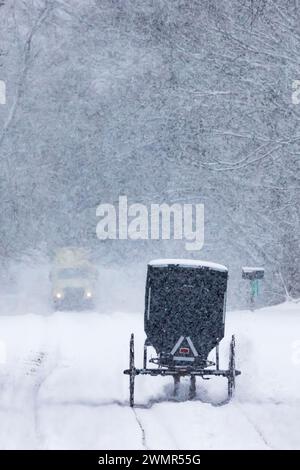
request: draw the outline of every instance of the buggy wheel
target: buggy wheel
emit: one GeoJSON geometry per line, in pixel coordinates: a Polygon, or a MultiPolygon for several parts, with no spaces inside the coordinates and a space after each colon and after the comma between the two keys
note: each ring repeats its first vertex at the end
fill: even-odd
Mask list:
{"type": "Polygon", "coordinates": [[[235,379],[236,375],[235,362],[235,338],[233,334],[232,337],[230,345],[229,363],[228,378],[228,398],[229,400],[233,397],[235,389],[235,379]]]}
{"type": "Polygon", "coordinates": [[[190,382],[189,395],[189,399],[191,400],[195,398],[196,394],[196,376],[192,375],[190,378],[190,382]]]}
{"type": "Polygon", "coordinates": [[[144,343],[144,347],[143,362],[143,368],[146,369],[147,365],[147,339],[146,339],[144,343]]]}
{"type": "Polygon", "coordinates": [[[130,343],[129,365],[129,377],[130,385],[129,383],[130,399],[130,407],[134,407],[134,394],[135,378],[136,372],[134,360],[134,334],[131,334],[130,343]]]}
{"type": "Polygon", "coordinates": [[[173,396],[176,397],[178,396],[180,384],[180,377],[179,375],[175,375],[173,376],[174,382],[173,396]]]}

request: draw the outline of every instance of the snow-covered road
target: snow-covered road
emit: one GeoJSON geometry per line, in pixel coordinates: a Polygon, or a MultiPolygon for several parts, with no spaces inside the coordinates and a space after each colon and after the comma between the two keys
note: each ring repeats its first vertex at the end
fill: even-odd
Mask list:
{"type": "Polygon", "coordinates": [[[0,313],[0,448],[73,449],[256,449],[300,449],[300,304],[285,304],[252,312],[228,312],[226,338],[222,341],[221,366],[227,364],[229,338],[234,331],[237,341],[237,363],[243,374],[237,379],[236,398],[228,405],[218,406],[226,394],[226,380],[218,378],[207,381],[198,380],[196,400],[187,401],[188,383],[182,384],[179,402],[171,400],[172,382],[170,378],[136,377],[136,407],[133,411],[128,405],[128,378],[121,373],[128,365],[128,345],[130,333],[135,331],[137,359],[141,362],[144,336],[142,314],[116,313],[112,314],[61,312],[45,315],[31,314],[11,316],[0,313]]]}

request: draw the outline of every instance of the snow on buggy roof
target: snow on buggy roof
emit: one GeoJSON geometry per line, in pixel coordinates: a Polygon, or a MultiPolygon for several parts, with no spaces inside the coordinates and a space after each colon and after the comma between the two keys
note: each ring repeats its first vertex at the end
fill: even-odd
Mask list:
{"type": "Polygon", "coordinates": [[[223,265],[211,262],[199,260],[183,259],[156,259],[158,260],[153,260],[148,263],[148,265],[156,267],[170,266],[171,265],[183,267],[195,267],[193,268],[202,267],[206,267],[214,270],[226,272],[228,271],[227,267],[223,265]]]}

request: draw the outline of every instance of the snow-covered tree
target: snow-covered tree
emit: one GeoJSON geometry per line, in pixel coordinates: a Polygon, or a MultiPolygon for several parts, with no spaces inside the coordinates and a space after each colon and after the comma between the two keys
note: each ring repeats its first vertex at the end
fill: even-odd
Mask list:
{"type": "Polygon", "coordinates": [[[155,202],[205,203],[205,242],[203,251],[192,256],[224,262],[230,266],[233,292],[242,288],[240,269],[243,264],[263,265],[266,269],[265,294],[270,302],[280,301],[285,295],[285,285],[290,296],[300,296],[299,210],[299,130],[300,107],[292,102],[292,81],[299,79],[300,7],[295,0],[230,0],[179,0],[165,1],[101,0],[77,1],[52,0],[8,1],[0,9],[1,73],[7,82],[8,103],[0,108],[0,221],[0,251],[2,258],[18,257],[27,250],[45,243],[49,252],[58,245],[78,243],[89,246],[103,259],[146,260],[153,255],[187,256],[182,242],[99,242],[96,237],[96,206],[101,202],[115,202],[120,194],[127,195],[130,201],[148,204],[155,202]]]}

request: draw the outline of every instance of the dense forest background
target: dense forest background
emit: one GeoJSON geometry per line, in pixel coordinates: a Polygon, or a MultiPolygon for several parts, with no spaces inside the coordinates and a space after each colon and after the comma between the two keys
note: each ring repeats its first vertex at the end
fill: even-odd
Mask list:
{"type": "Polygon", "coordinates": [[[8,263],[37,252],[50,256],[55,248],[65,245],[81,245],[89,247],[101,264],[144,262],[153,257],[192,257],[220,262],[229,266],[233,289],[240,291],[242,265],[265,266],[264,303],[281,302],[287,294],[295,298],[300,297],[300,126],[300,106],[292,101],[293,81],[300,79],[300,1],[291,0],[2,0],[0,8],[0,79],[7,83],[7,104],[0,106],[0,265],[4,273],[8,263]],[[150,203],[203,203],[205,207],[205,243],[201,252],[185,252],[184,241],[99,241],[96,236],[96,208],[100,202],[117,203],[119,195],[127,195],[129,202],[150,203]]]}

